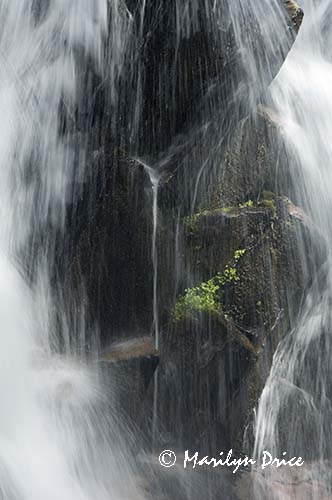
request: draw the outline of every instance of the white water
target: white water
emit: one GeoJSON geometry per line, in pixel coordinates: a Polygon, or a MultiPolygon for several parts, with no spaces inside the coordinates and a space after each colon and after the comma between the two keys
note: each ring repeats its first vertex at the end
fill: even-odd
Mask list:
{"type": "MultiPolygon", "coordinates": [[[[7,500],[96,500],[137,498],[128,459],[119,440],[115,440],[118,430],[116,423],[105,417],[109,409],[101,393],[97,374],[77,359],[62,359],[53,352],[57,343],[55,328],[55,310],[62,305],[54,302],[45,263],[47,255],[32,265],[38,269],[32,285],[24,278],[32,263],[22,259],[32,235],[48,221],[59,228],[63,225],[67,193],[72,181],[72,154],[66,142],[58,137],[58,111],[61,100],[70,111],[75,101],[76,87],[76,70],[73,47],[79,46],[98,63],[102,56],[102,41],[107,29],[106,0],[50,0],[50,7],[37,24],[31,14],[33,0],[0,0],[0,170],[0,313],[1,335],[0,364],[0,496],[7,500]]],[[[303,29],[301,49],[293,51],[273,90],[275,106],[283,115],[290,144],[305,172],[306,206],[311,215],[332,240],[329,218],[331,199],[327,186],[331,186],[329,165],[332,157],[328,142],[332,105],[329,99],[331,76],[330,64],[322,49],[330,46],[328,40],[322,43],[320,31],[308,22],[307,37],[303,29]]],[[[258,420],[257,446],[277,446],[273,423],[279,405],[264,405],[270,396],[281,405],[283,392],[273,373],[262,398],[258,420]],[[266,408],[272,409],[272,418],[266,408]]],[[[324,294],[313,315],[309,300],[303,328],[307,333],[302,336],[297,332],[303,347],[286,350],[286,364],[282,361],[283,377],[292,381],[299,353],[303,353],[314,333],[315,320],[325,314],[328,294],[324,294]]],[[[154,330],[157,348],[159,343],[158,307],[157,219],[159,179],[151,177],[153,185],[153,235],[152,248],[154,272],[153,297],[154,330]]],[[[245,39],[240,29],[250,12],[261,22],[267,2],[239,1],[232,20],[245,47],[245,39]]],[[[262,29],[271,53],[280,42],[278,28],[269,40],[270,20],[262,29]]],[[[84,320],[84,316],[75,319],[83,332],[70,332],[72,337],[84,339],[84,320]]],[[[122,49],[115,31],[112,35],[115,57],[122,49]]],[[[251,60],[251,80],[256,81],[259,67],[251,60]]],[[[280,27],[280,10],[277,2],[269,2],[275,5],[276,26],[280,27]]],[[[326,18],[322,8],[331,2],[319,2],[322,10],[318,21],[326,18]]],[[[157,403],[157,377],[155,383],[155,416],[157,403]]],[[[72,326],[64,316],[63,323],[69,330],[72,326]]],[[[121,54],[111,60],[120,65],[121,54]]],[[[254,92],[250,99],[254,105],[257,96],[254,92]]],[[[310,5],[305,5],[308,20],[310,5]]],[[[112,5],[115,11],[119,2],[114,1],[112,5]]],[[[249,58],[245,50],[242,59],[249,58]]]]}
{"type": "MultiPolygon", "coordinates": [[[[158,252],[157,243],[158,221],[158,195],[159,185],[161,177],[158,169],[154,169],[144,164],[144,167],[150,179],[152,191],[152,244],[151,249],[153,272],[153,319],[152,328],[155,344],[155,348],[159,349],[160,340],[159,319],[158,287],[158,252]]],[[[152,424],[152,443],[154,444],[156,440],[157,428],[157,422],[158,414],[157,416],[158,404],[158,367],[154,374],[153,401],[152,424]]]]}
{"type": "MultiPolygon", "coordinates": [[[[76,85],[75,47],[81,49],[98,63],[102,55],[102,44],[107,28],[107,0],[50,0],[49,4],[41,2],[46,10],[38,22],[31,12],[37,3],[30,0],[0,0],[0,210],[0,406],[0,497],[4,500],[76,500],[129,499],[134,490],[129,465],[119,439],[116,424],[107,420],[109,409],[100,389],[97,374],[83,363],[68,357],[62,359],[53,352],[57,343],[54,313],[69,330],[73,327],[52,297],[46,265],[47,254],[34,262],[29,262],[29,242],[47,221],[53,227],[63,227],[67,191],[72,181],[72,154],[64,139],[59,139],[59,108],[61,101],[69,110],[75,101],[76,85]],[[28,284],[26,276],[33,266],[35,270],[33,282],[28,284]]],[[[84,338],[83,333],[71,330],[71,337],[84,338]]],[[[75,324],[84,327],[84,316],[75,319],[75,324]]]]}
{"type": "MultiPolygon", "coordinates": [[[[332,19],[332,0],[303,0],[301,4],[305,13],[303,25],[293,48],[271,89],[272,102],[280,118],[290,157],[290,166],[296,187],[295,197],[324,235],[329,252],[327,260],[311,289],[301,312],[297,327],[282,341],[275,355],[272,369],[260,401],[256,424],[255,454],[260,457],[262,450],[269,450],[278,457],[286,450],[289,457],[301,455],[306,459],[306,475],[305,490],[293,491],[292,498],[305,499],[332,498],[331,479],[325,481],[330,467],[324,460],[331,460],[332,437],[331,420],[331,339],[332,332],[331,311],[332,285],[332,259],[331,254],[332,234],[332,37],[330,28],[332,19]]],[[[256,498],[284,498],[280,492],[274,496],[265,484],[256,484],[256,498]]]]}

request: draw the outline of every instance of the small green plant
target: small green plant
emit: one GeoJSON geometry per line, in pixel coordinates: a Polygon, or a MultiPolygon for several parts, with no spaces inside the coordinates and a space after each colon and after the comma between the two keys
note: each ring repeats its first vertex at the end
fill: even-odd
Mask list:
{"type": "Polygon", "coordinates": [[[186,289],[184,294],[178,300],[175,306],[174,313],[174,318],[176,322],[197,312],[217,313],[221,306],[217,303],[217,295],[221,285],[218,282],[218,275],[202,283],[195,287],[186,289]]]}
{"type": "MultiPolygon", "coordinates": [[[[184,217],[183,222],[184,226],[187,230],[191,232],[195,232],[198,228],[198,226],[200,219],[206,216],[218,215],[218,214],[222,213],[226,214],[231,212],[235,210],[237,208],[235,207],[227,206],[229,207],[225,207],[209,210],[202,210],[191,215],[184,217]]],[[[245,205],[248,206],[252,206],[250,205],[245,205]]]]}
{"type": "Polygon", "coordinates": [[[240,249],[235,251],[233,259],[233,265],[227,265],[225,268],[223,273],[219,273],[208,280],[201,283],[195,287],[186,289],[184,295],[180,296],[175,306],[173,313],[173,317],[176,322],[190,316],[196,312],[204,312],[209,313],[222,314],[222,307],[221,302],[222,288],[228,283],[237,283],[240,279],[237,273],[236,265],[240,258],[245,254],[246,250],[244,249],[240,249]]]}
{"type": "Polygon", "coordinates": [[[268,208],[274,209],[275,207],[275,205],[274,200],[268,199],[262,199],[264,200],[260,200],[259,203],[260,206],[264,206],[268,208]]]}
{"type": "Polygon", "coordinates": [[[250,199],[249,200],[242,204],[239,204],[239,208],[241,208],[241,209],[249,207],[250,208],[254,206],[254,202],[250,199]]]}
{"type": "Polygon", "coordinates": [[[188,231],[193,232],[196,230],[197,226],[197,224],[201,216],[201,213],[197,213],[189,216],[186,216],[183,221],[184,225],[188,231]]]}
{"type": "Polygon", "coordinates": [[[237,261],[245,254],[246,250],[244,249],[239,249],[235,251],[234,255],[234,259],[237,261]]]}
{"type": "Polygon", "coordinates": [[[265,200],[275,200],[276,196],[276,194],[274,192],[265,190],[261,192],[260,199],[265,200]]]}
{"type": "Polygon", "coordinates": [[[229,283],[239,281],[240,278],[238,277],[237,272],[235,267],[232,267],[226,266],[224,273],[225,282],[224,284],[228,282],[229,283]]]}

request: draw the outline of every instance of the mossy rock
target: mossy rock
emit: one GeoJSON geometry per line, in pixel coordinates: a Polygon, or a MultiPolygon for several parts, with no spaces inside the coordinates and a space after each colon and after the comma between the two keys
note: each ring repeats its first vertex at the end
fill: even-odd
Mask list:
{"type": "Polygon", "coordinates": [[[282,311],[297,308],[307,285],[310,281],[313,270],[324,261],[326,249],[316,241],[321,237],[305,215],[285,197],[278,197],[272,192],[263,191],[257,202],[241,204],[227,210],[223,209],[206,211],[196,214],[192,218],[195,224],[185,222],[186,228],[185,232],[187,249],[185,256],[190,274],[201,278],[196,287],[198,292],[201,286],[212,284],[222,285],[216,278],[233,269],[237,279],[224,280],[223,293],[220,297],[222,311],[246,329],[271,328],[282,311]],[[303,248],[312,257],[308,264],[302,257],[303,248]],[[234,259],[234,255],[243,250],[242,259],[234,259]]]}
{"type": "Polygon", "coordinates": [[[238,206],[251,200],[256,203],[262,196],[262,192],[275,192],[290,196],[292,192],[292,181],[289,174],[289,161],[284,141],[277,121],[271,118],[272,114],[261,107],[257,113],[248,117],[240,122],[232,136],[228,141],[222,161],[219,169],[219,173],[211,184],[204,205],[207,209],[213,209],[238,206]]]}
{"type": "Polygon", "coordinates": [[[276,204],[279,200],[263,200],[253,203],[248,202],[234,206],[202,212],[186,218],[184,222],[186,246],[187,250],[186,256],[191,270],[200,275],[205,279],[224,270],[238,249],[250,248],[269,228],[272,220],[277,220],[277,213],[276,204]]]}
{"type": "Polygon", "coordinates": [[[282,0],[288,12],[292,22],[292,24],[296,31],[298,32],[301,26],[303,20],[304,14],[298,3],[294,0],[282,0]]]}
{"type": "MultiPolygon", "coordinates": [[[[188,278],[195,278],[194,285],[190,286],[179,295],[175,308],[188,314],[180,314],[170,322],[168,332],[163,338],[164,359],[168,360],[168,368],[173,374],[171,378],[161,369],[164,379],[166,401],[170,390],[181,407],[181,419],[186,416],[186,427],[173,428],[170,422],[169,431],[183,440],[190,436],[197,435],[197,447],[204,436],[207,449],[214,450],[216,435],[220,446],[238,446],[241,450],[244,428],[252,421],[254,409],[269,372],[274,352],[281,338],[288,332],[299,309],[302,298],[314,272],[326,260],[326,249],[316,228],[299,208],[295,207],[287,198],[276,196],[271,192],[264,194],[256,203],[234,207],[226,212],[222,209],[202,212],[196,218],[194,226],[187,227],[186,233],[188,278]],[[227,279],[227,269],[233,269],[233,279],[227,279]],[[311,255],[311,261],[304,260],[303,255],[311,255]],[[205,431],[210,425],[213,429],[210,434],[205,431]]],[[[176,408],[171,407],[171,423],[175,421],[176,408]]]]}
{"type": "Polygon", "coordinates": [[[200,312],[171,324],[169,331],[164,333],[161,349],[163,353],[160,369],[160,396],[165,403],[163,409],[167,415],[166,432],[172,435],[176,442],[181,442],[185,446],[190,446],[205,453],[240,445],[240,436],[247,417],[248,405],[247,377],[256,363],[257,352],[244,333],[225,317],[215,313],[200,312]],[[241,393],[240,399],[235,396],[241,393]]]}

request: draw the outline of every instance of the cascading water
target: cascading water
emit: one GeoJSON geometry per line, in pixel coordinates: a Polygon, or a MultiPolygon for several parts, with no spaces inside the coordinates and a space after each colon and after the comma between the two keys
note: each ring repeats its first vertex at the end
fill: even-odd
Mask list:
{"type": "MultiPolygon", "coordinates": [[[[158,266],[157,243],[158,217],[158,191],[160,178],[157,172],[149,170],[149,173],[151,181],[153,194],[153,210],[152,208],[153,223],[152,246],[153,275],[153,326],[155,341],[155,348],[159,350],[159,345],[160,341],[159,337],[160,333],[159,328],[158,294],[158,266]]],[[[154,385],[153,408],[152,436],[153,442],[155,441],[157,421],[158,390],[158,369],[157,369],[154,376],[154,385]]]]}
{"type": "MultiPolygon", "coordinates": [[[[70,355],[85,347],[73,339],[85,339],[81,332],[73,331],[74,327],[85,328],[81,316],[70,322],[60,301],[56,300],[51,289],[48,271],[52,259],[53,241],[34,249],[43,232],[52,235],[55,229],[63,227],[66,202],[71,191],[74,153],[70,148],[68,136],[61,132],[60,109],[64,107],[68,115],[73,112],[77,85],[76,76],[75,50],[79,50],[99,64],[101,60],[103,40],[107,30],[107,2],[102,0],[71,1],[55,0],[48,2],[0,0],[0,106],[2,118],[0,128],[0,161],[1,175],[0,198],[0,294],[1,351],[0,382],[1,404],[0,427],[0,496],[5,500],[54,500],[130,498],[132,486],[129,463],[117,438],[116,424],[105,416],[111,413],[107,405],[107,397],[102,395],[96,370],[70,355]],[[59,336],[65,336],[66,325],[71,335],[59,343],[59,336]],[[60,357],[59,344],[66,353],[60,357]]],[[[82,166],[76,174],[76,183],[84,172],[84,154],[79,158],[82,166]]]]}
{"type": "MultiPolygon", "coordinates": [[[[143,165],[150,179],[152,191],[152,240],[151,249],[153,272],[153,291],[152,295],[153,309],[152,333],[154,337],[154,341],[155,349],[159,349],[160,338],[159,323],[158,284],[158,260],[157,243],[158,221],[158,192],[160,179],[160,175],[158,169],[154,169],[146,165],[143,165]]],[[[158,368],[154,375],[154,389],[153,400],[152,423],[152,439],[154,443],[157,430],[157,417],[158,395],[158,368]]]]}
{"type": "MultiPolygon", "coordinates": [[[[93,343],[83,309],[83,292],[73,304],[51,283],[57,235],[67,227],[68,205],[74,206],[82,183],[98,207],[92,223],[83,220],[83,254],[93,243],[98,249],[86,267],[87,294],[98,310],[101,297],[105,307],[100,316],[106,325],[117,313],[117,303],[140,293],[138,282],[146,287],[150,308],[140,316],[143,325],[152,319],[156,350],[163,347],[164,315],[169,319],[174,296],[201,278],[198,269],[188,270],[188,280],[178,255],[186,252],[182,236],[183,217],[199,208],[238,122],[254,109],[280,67],[295,37],[281,0],[160,1],[80,0],[0,0],[0,109],[1,113],[0,162],[2,177],[0,188],[0,320],[2,335],[0,362],[0,495],[6,500],[69,500],[138,499],[134,469],[121,434],[130,440],[129,427],[120,425],[98,371],[95,351],[86,364],[86,346],[93,343]],[[128,217],[123,217],[130,194],[120,167],[125,158],[149,158],[143,165],[152,185],[152,245],[135,234],[133,246],[126,227],[121,233],[124,249],[107,248],[108,220],[117,228],[132,221],[136,200],[131,200],[128,217]],[[130,246],[132,250],[129,275],[120,273],[119,282],[95,294],[97,256],[108,281],[108,265],[124,253],[125,268],[130,246]],[[166,207],[171,232],[175,249],[163,248],[165,229],[159,231],[158,212],[166,207]],[[136,274],[135,264],[144,262],[147,255],[152,257],[151,281],[136,274]],[[87,143],[100,171],[85,176],[87,143]],[[171,289],[167,313],[160,297],[166,296],[171,289]],[[92,85],[91,100],[84,92],[92,85]]],[[[272,89],[272,98],[294,157],[297,172],[305,168],[296,197],[330,241],[328,162],[331,156],[327,142],[329,106],[328,91],[330,65],[323,40],[330,7],[327,0],[318,8],[306,0],[307,22],[297,46],[272,89]],[[310,29],[317,23],[322,25],[313,37],[310,29]],[[316,177],[318,163],[326,165],[316,177]]],[[[328,347],[328,314],[330,273],[326,274],[324,284],[318,283],[307,300],[303,323],[280,347],[272,373],[261,400],[257,424],[256,447],[279,451],[280,444],[275,430],[284,395],[296,386],[310,413],[324,416],[316,421],[315,457],[328,458],[328,448],[321,437],[329,414],[327,377],[330,371],[327,359],[319,379],[321,400],[317,402],[307,386],[295,381],[306,362],[305,354],[320,332],[313,331],[320,324],[328,347]],[[271,398],[279,404],[271,407],[271,398]]],[[[218,365],[217,375],[218,398],[213,398],[209,379],[199,376],[202,364],[210,362],[209,337],[201,349],[191,333],[180,337],[185,349],[173,351],[167,370],[155,372],[152,411],[153,448],[157,446],[165,424],[162,420],[164,407],[177,445],[193,437],[202,424],[208,428],[215,415],[225,420],[226,375],[218,365]],[[175,352],[197,362],[195,366],[173,362],[175,352]],[[175,386],[166,386],[170,373],[175,386]],[[160,397],[165,387],[170,400],[160,397]]],[[[136,323],[135,313],[130,319],[127,312],[141,308],[133,299],[133,307],[122,307],[119,324],[123,330],[136,323]]],[[[286,435],[291,450],[304,441],[286,435]]],[[[181,477],[186,497],[191,497],[191,485],[181,477]]],[[[88,195],[80,206],[89,218],[88,195]]],[[[139,223],[146,207],[142,201],[137,216],[139,223]]],[[[77,262],[86,264],[84,257],[73,253],[77,262]]],[[[202,486],[194,493],[200,497],[206,493],[202,486]]],[[[205,442],[217,440],[212,430],[205,442]]],[[[198,335],[203,322],[195,322],[198,335]]],[[[288,427],[295,434],[296,421],[288,427]]],[[[139,303],[145,305],[145,290],[139,303]]],[[[308,385],[314,378],[306,374],[308,385]]],[[[164,494],[157,488],[156,498],[164,494]]]]}
{"type": "Polygon", "coordinates": [[[302,472],[303,489],[297,488],[290,493],[280,487],[271,490],[271,480],[282,482],[282,478],[267,472],[264,477],[256,477],[255,498],[286,498],[309,499],[331,498],[330,466],[331,454],[331,330],[332,266],[330,250],[332,239],[331,215],[332,207],[332,149],[331,145],[332,121],[332,68],[330,23],[332,18],[332,1],[304,0],[300,3],[305,12],[305,18],[297,40],[281,71],[271,87],[271,104],[278,115],[278,121],[287,144],[289,157],[290,172],[295,187],[294,198],[303,208],[320,231],[322,243],[328,249],[327,260],[313,280],[312,285],[304,301],[296,326],[280,344],[275,354],[272,369],[260,400],[256,424],[255,454],[258,458],[267,449],[275,456],[302,456],[306,462],[302,472]]]}
{"type": "MultiPolygon", "coordinates": [[[[166,198],[165,191],[173,189],[174,202],[169,202],[174,211],[166,216],[170,218],[175,215],[183,222],[183,216],[198,211],[209,184],[220,165],[228,141],[234,132],[236,124],[256,107],[267,87],[279,69],[294,39],[294,33],[282,1],[246,2],[185,2],[185,9],[178,0],[167,2],[143,2],[131,7],[137,19],[137,31],[141,39],[143,58],[139,60],[137,78],[143,97],[141,102],[135,101],[135,123],[140,123],[139,137],[143,137],[139,144],[137,157],[148,158],[143,164],[154,188],[153,213],[152,255],[154,280],[153,287],[153,304],[154,332],[159,339],[159,320],[156,284],[159,275],[161,296],[166,288],[165,269],[156,265],[156,210],[163,210],[166,198]],[[192,51],[190,47],[191,37],[195,40],[192,51]],[[160,195],[160,206],[158,207],[157,188],[160,195]],[[154,165],[153,170],[145,164],[154,165]],[[159,181],[159,173],[164,174],[159,181]]],[[[181,378],[174,375],[175,390],[172,395],[178,406],[183,404],[183,412],[177,408],[173,413],[183,419],[191,417],[190,425],[170,420],[170,427],[177,427],[175,434],[193,435],[194,422],[200,418],[198,407],[203,409],[205,398],[209,398],[209,390],[194,387],[179,387],[181,378]],[[182,394],[174,398],[177,390],[182,394]]],[[[163,427],[164,421],[163,413],[169,414],[167,397],[163,397],[163,383],[157,384],[155,374],[155,387],[152,429],[156,428],[157,413],[163,421],[158,427],[158,431],[163,427]]],[[[199,281],[199,273],[189,272],[188,282],[183,268],[178,264],[183,256],[176,255],[176,280],[181,281],[180,290],[188,283],[189,288],[199,281]]],[[[158,248],[163,256],[157,260],[169,266],[167,251],[161,242],[158,248]]],[[[180,362],[173,372],[185,370],[185,363],[180,362]]],[[[206,423],[212,417],[207,410],[210,400],[206,405],[206,423]]],[[[188,380],[196,368],[192,365],[188,371],[188,380]]],[[[162,335],[156,345],[163,349],[162,335]]],[[[197,333],[190,332],[188,344],[197,333]]],[[[180,251],[181,245],[177,242],[176,251],[180,251]]],[[[160,300],[160,309],[165,307],[160,300]]],[[[175,271],[169,267],[170,275],[175,271]]],[[[186,346],[183,351],[189,351],[186,346]]]]}

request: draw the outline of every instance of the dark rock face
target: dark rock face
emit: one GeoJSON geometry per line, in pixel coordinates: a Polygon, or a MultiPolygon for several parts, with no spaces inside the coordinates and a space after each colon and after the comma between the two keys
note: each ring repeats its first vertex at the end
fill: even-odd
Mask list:
{"type": "Polygon", "coordinates": [[[319,233],[302,212],[285,198],[276,197],[271,193],[263,193],[270,198],[225,209],[205,211],[186,220],[184,259],[190,280],[194,279],[193,288],[189,288],[175,306],[180,313],[173,317],[172,325],[163,340],[161,375],[161,417],[165,415],[165,436],[172,435],[176,445],[202,447],[202,452],[210,453],[236,446],[242,450],[245,427],[250,424],[253,410],[269,372],[273,354],[279,342],[289,329],[299,310],[302,300],[314,274],[325,261],[326,248],[318,243],[319,233]],[[303,250],[312,257],[309,263],[302,255],[303,250]],[[219,288],[214,292],[211,283],[219,288]]]}
{"type": "Polygon", "coordinates": [[[270,113],[267,108],[260,107],[257,114],[251,115],[239,123],[235,131],[229,138],[221,164],[215,180],[210,187],[207,203],[210,209],[214,207],[232,207],[244,203],[249,200],[257,201],[264,190],[290,196],[293,190],[288,168],[289,164],[287,153],[278,122],[278,117],[270,113]]]}
{"type": "Polygon", "coordinates": [[[251,475],[247,474],[243,475],[238,481],[236,490],[239,500],[253,500],[269,498],[273,500],[310,500],[312,497],[312,483],[315,482],[315,493],[320,500],[329,500],[331,497],[331,465],[328,461],[322,464],[312,462],[299,468],[291,469],[288,465],[281,468],[262,472],[258,470],[251,475]]]}
{"type": "Polygon", "coordinates": [[[127,422],[128,427],[138,425],[143,426],[141,421],[143,417],[142,411],[144,401],[148,395],[148,388],[159,362],[160,353],[154,346],[154,341],[152,337],[139,337],[124,341],[113,343],[102,355],[99,363],[106,383],[111,385],[111,391],[113,398],[113,409],[119,417],[127,422]]]}
{"type": "Polygon", "coordinates": [[[146,469],[149,464],[145,464],[145,470],[142,471],[144,476],[147,477],[147,486],[144,499],[151,500],[158,498],[162,500],[200,500],[203,498],[207,500],[214,500],[221,497],[224,500],[239,500],[237,495],[235,482],[236,476],[231,471],[226,468],[222,468],[213,470],[211,467],[203,467],[192,469],[189,466],[185,471],[183,468],[183,462],[184,458],[183,454],[178,454],[176,466],[168,469],[161,467],[159,462],[152,463],[147,476],[146,469]]]}
{"type": "MultiPolygon", "coordinates": [[[[149,331],[152,320],[152,271],[151,260],[152,206],[151,185],[143,167],[132,158],[148,158],[147,163],[164,171],[160,192],[160,208],[168,211],[167,218],[176,220],[177,213],[187,210],[193,199],[197,177],[202,165],[217,164],[223,153],[220,149],[220,136],[232,134],[239,119],[248,113],[246,87],[252,87],[259,96],[263,86],[251,82],[243,69],[228,2],[222,2],[222,9],[213,12],[213,2],[196,1],[194,10],[174,0],[143,3],[134,1],[128,3],[129,15],[123,5],[110,11],[110,35],[105,56],[105,74],[98,74],[97,68],[88,60],[81,64],[82,74],[75,125],[71,116],[64,115],[63,128],[73,130],[73,148],[87,147],[87,176],[77,204],[73,204],[68,213],[65,246],[56,264],[57,274],[69,289],[86,290],[90,325],[99,324],[103,341],[131,332],[149,331]],[[112,45],[117,36],[122,43],[121,50],[112,45]]],[[[262,70],[262,82],[267,85],[279,69],[294,38],[289,30],[284,45],[274,54],[266,53],[259,35],[255,42],[260,48],[259,55],[272,63],[262,70]]],[[[204,180],[199,196],[206,196],[204,180]]],[[[84,62],[84,56],[78,51],[78,59],[84,62]]],[[[169,258],[160,258],[169,267],[169,258]]]]}
{"type": "MultiPolygon", "coordinates": [[[[162,440],[182,444],[186,443],[211,450],[221,446],[242,446],[243,431],[267,373],[275,345],[285,332],[298,308],[310,274],[300,254],[300,247],[312,253],[312,265],[317,267],[323,258],[323,251],[315,246],[313,233],[298,210],[280,195],[292,196],[286,175],[281,182],[275,160],[278,156],[283,174],[287,171],[287,156],[275,124],[266,113],[252,116],[252,106],[257,103],[278,71],[294,39],[294,25],[298,29],[300,16],[294,2],[286,2],[285,18],[290,29],[283,23],[284,34],[275,37],[285,42],[272,49],[264,44],[263,32],[269,25],[269,17],[241,19],[235,27],[229,2],[219,2],[220,10],[212,1],[183,2],[168,0],[139,2],[127,1],[129,14],[123,4],[116,19],[110,16],[111,27],[119,30],[123,44],[117,65],[111,64],[114,47],[109,39],[105,75],[99,75],[90,62],[80,92],[77,131],[66,115],[63,127],[73,128],[73,145],[86,141],[88,164],[85,184],[68,212],[66,246],[55,265],[65,288],[86,291],[89,326],[100,325],[103,346],[118,337],[147,334],[151,329],[153,274],[151,260],[152,216],[152,189],[144,164],[156,169],[161,175],[158,224],[159,292],[162,329],[159,410],[162,440]],[[174,324],[173,311],[177,297],[186,289],[209,280],[220,273],[217,297],[213,297],[213,310],[202,310],[174,324]],[[239,50],[239,33],[251,42],[250,49],[256,57],[255,78],[247,72],[239,50]]],[[[147,387],[156,365],[155,355],[143,360],[103,361],[104,369],[118,372],[122,392],[129,390],[126,379],[132,363],[136,374],[131,381],[136,395],[152,389],[147,387]]],[[[140,396],[130,401],[120,395],[121,405],[134,418],[139,414],[140,396]]]]}
{"type": "Polygon", "coordinates": [[[297,308],[305,288],[311,281],[311,276],[324,261],[326,254],[323,243],[318,242],[321,237],[317,228],[310,224],[305,215],[286,198],[276,197],[272,193],[262,191],[262,197],[256,202],[248,201],[235,207],[203,212],[196,223],[196,227],[190,229],[187,236],[189,255],[194,270],[204,279],[225,269],[234,270],[234,279],[230,278],[226,283],[223,304],[224,312],[232,316],[236,323],[247,328],[255,328],[262,324],[273,326],[276,319],[272,312],[288,309],[291,302],[295,301],[297,308]],[[304,247],[311,258],[311,263],[304,264],[301,253],[304,247]],[[239,251],[244,254],[234,262],[233,256],[239,251]],[[267,314],[273,314],[269,319],[267,314]]]}
{"type": "Polygon", "coordinates": [[[255,13],[244,11],[246,18],[242,19],[239,14],[236,27],[232,14],[237,11],[238,7],[231,6],[228,1],[217,2],[200,0],[180,2],[176,0],[148,0],[144,2],[139,0],[127,0],[127,5],[133,16],[134,28],[138,43],[135,48],[139,79],[133,82],[140,98],[141,112],[138,136],[141,140],[138,149],[141,155],[158,156],[169,149],[177,136],[182,135],[176,142],[178,148],[181,142],[188,141],[188,136],[184,139],[183,134],[196,134],[196,129],[212,120],[225,130],[248,113],[248,88],[255,86],[258,94],[265,91],[267,86],[279,70],[294,39],[294,35],[290,29],[284,36],[285,44],[280,43],[282,38],[276,36],[275,41],[278,45],[272,51],[264,41],[263,32],[270,23],[272,29],[272,10],[275,18],[280,17],[280,29],[284,29],[284,18],[291,24],[287,14],[293,18],[297,12],[293,2],[286,2],[285,16],[281,21],[280,10],[271,8],[271,20],[260,7],[261,19],[256,20],[255,13]],[[246,72],[240,53],[238,30],[243,30],[243,37],[247,36],[248,29],[246,24],[255,23],[255,36],[250,49],[255,53],[257,68],[259,65],[259,78],[253,81],[246,72]],[[260,61],[266,61],[263,67],[260,61]]]}
{"type": "Polygon", "coordinates": [[[283,0],[283,2],[292,20],[294,27],[297,31],[299,30],[302,23],[303,18],[303,14],[304,15],[302,10],[296,1],[292,0],[283,0]]]}
{"type": "Polygon", "coordinates": [[[123,335],[130,336],[148,332],[151,323],[152,311],[151,293],[153,276],[151,272],[151,237],[152,233],[151,216],[151,185],[148,177],[141,165],[133,161],[126,160],[117,152],[98,151],[91,167],[97,169],[98,174],[94,179],[94,172],[90,183],[86,185],[86,189],[70,217],[69,224],[73,224],[71,231],[72,240],[66,255],[69,262],[64,271],[68,283],[78,289],[83,276],[88,296],[88,308],[91,323],[97,320],[101,331],[103,344],[107,344],[113,338],[123,335]]]}

